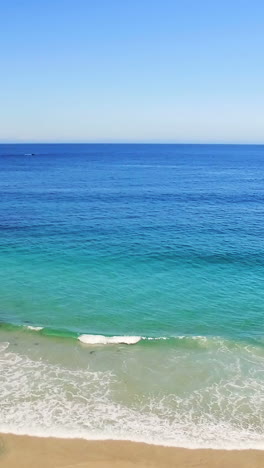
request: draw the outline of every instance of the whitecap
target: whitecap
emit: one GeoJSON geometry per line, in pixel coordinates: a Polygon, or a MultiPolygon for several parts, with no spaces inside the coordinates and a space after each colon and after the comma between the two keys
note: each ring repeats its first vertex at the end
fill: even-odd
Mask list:
{"type": "Polygon", "coordinates": [[[109,344],[125,344],[129,345],[138,343],[142,338],[141,336],[115,336],[109,337],[102,335],[95,335],[83,334],[78,337],[78,340],[82,342],[82,343],[94,345],[95,344],[100,344],[104,345],[109,344]]]}

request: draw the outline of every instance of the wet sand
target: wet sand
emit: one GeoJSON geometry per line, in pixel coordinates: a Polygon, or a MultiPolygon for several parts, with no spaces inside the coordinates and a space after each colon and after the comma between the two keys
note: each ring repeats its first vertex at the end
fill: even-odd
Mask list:
{"type": "Polygon", "coordinates": [[[121,441],[90,441],[75,439],[40,438],[36,437],[20,436],[1,434],[0,439],[0,468],[29,468],[33,467],[44,468],[87,468],[91,467],[100,468],[130,468],[134,467],[143,468],[167,468],[172,467],[191,468],[264,468],[264,451],[253,450],[237,451],[213,450],[193,450],[156,446],[140,443],[121,441]]]}

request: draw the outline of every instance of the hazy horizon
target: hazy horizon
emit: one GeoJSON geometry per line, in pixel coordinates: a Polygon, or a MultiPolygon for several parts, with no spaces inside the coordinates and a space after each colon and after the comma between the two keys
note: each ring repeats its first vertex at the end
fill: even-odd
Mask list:
{"type": "Polygon", "coordinates": [[[190,142],[165,141],[0,141],[0,145],[174,145],[183,146],[185,145],[204,146],[264,146],[264,142],[207,142],[190,142]]]}

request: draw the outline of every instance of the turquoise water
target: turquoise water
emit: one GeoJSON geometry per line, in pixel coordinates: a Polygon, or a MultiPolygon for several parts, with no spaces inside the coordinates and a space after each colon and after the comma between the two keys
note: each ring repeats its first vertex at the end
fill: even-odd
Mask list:
{"type": "Polygon", "coordinates": [[[264,343],[263,334],[264,274],[264,150],[264,146],[200,145],[0,145],[0,183],[1,209],[0,230],[0,311],[1,387],[3,391],[0,430],[30,434],[80,436],[87,438],[123,438],[184,446],[233,447],[263,447],[264,343]]]}

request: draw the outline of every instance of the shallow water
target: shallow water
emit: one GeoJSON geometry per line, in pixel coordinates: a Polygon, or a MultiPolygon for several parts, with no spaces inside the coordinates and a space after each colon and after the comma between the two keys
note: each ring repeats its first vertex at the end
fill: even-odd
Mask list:
{"type": "Polygon", "coordinates": [[[0,242],[0,299],[1,431],[21,433],[143,440],[170,445],[218,447],[263,447],[264,394],[263,283],[264,146],[188,145],[0,145],[0,195],[1,199],[0,242]]]}

